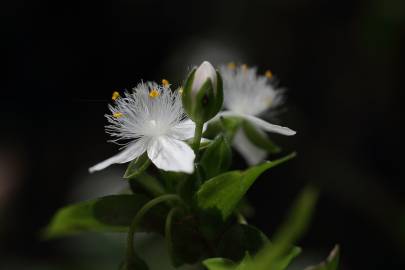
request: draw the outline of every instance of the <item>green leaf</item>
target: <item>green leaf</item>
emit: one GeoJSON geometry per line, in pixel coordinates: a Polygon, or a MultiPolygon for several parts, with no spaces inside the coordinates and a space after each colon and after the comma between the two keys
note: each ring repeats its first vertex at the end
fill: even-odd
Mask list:
{"type": "Polygon", "coordinates": [[[281,256],[276,260],[274,261],[272,269],[283,270],[287,268],[294,258],[298,256],[301,252],[302,251],[301,248],[297,247],[293,247],[286,255],[281,256]]]}
{"type": "MultiPolygon", "coordinates": [[[[71,235],[84,232],[126,232],[133,218],[140,209],[149,199],[143,195],[137,194],[131,195],[116,195],[104,197],[67,206],[59,210],[55,215],[46,229],[44,237],[48,238],[54,238],[71,235]]],[[[145,217],[143,229],[155,231],[161,231],[163,227],[162,219],[165,215],[163,208],[156,208],[145,217]]]]}
{"type": "Polygon", "coordinates": [[[339,247],[337,244],[332,251],[330,253],[326,260],[318,265],[305,268],[305,270],[336,270],[338,269],[340,253],[339,247]]]}
{"type": "Polygon", "coordinates": [[[295,202],[285,222],[276,233],[272,244],[260,251],[248,269],[261,270],[265,270],[269,269],[276,270],[282,270],[286,268],[293,257],[295,257],[300,252],[295,248],[291,248],[294,243],[304,234],[309,224],[318,196],[318,192],[312,188],[306,188],[301,193],[295,202]]]}
{"type": "Polygon", "coordinates": [[[207,259],[202,262],[205,267],[209,270],[248,270],[248,265],[251,261],[252,259],[249,254],[248,251],[244,256],[243,260],[238,263],[236,263],[233,261],[228,259],[222,258],[211,258],[207,259]]]}
{"type": "Polygon", "coordinates": [[[210,258],[208,259],[207,259],[202,262],[205,267],[209,270],[234,270],[236,267],[238,265],[231,260],[222,258],[210,258]]]}
{"type": "Polygon", "coordinates": [[[256,228],[250,225],[242,224],[236,224],[231,227],[228,231],[226,231],[219,242],[218,253],[221,257],[230,259],[234,261],[238,261],[242,260],[247,252],[252,255],[254,255],[266,245],[269,241],[266,235],[256,228]]]}
{"type": "Polygon", "coordinates": [[[130,162],[125,173],[123,177],[126,179],[130,179],[135,178],[139,175],[143,173],[147,168],[150,164],[150,161],[148,157],[146,151],[144,154],[130,162]]]}
{"type": "Polygon", "coordinates": [[[202,156],[200,161],[200,165],[203,171],[204,176],[205,179],[209,179],[225,171],[230,167],[231,163],[231,149],[229,144],[223,135],[219,135],[208,147],[204,152],[202,156]]]}
{"type": "Polygon", "coordinates": [[[295,157],[295,152],[285,157],[276,160],[272,162],[268,161],[244,171],[233,171],[221,174],[203,183],[196,195],[196,202],[198,207],[205,212],[209,212],[213,215],[221,216],[222,220],[226,220],[232,213],[244,195],[260,174],[267,170],[292,158],[295,157]]]}
{"type": "Polygon", "coordinates": [[[260,148],[265,150],[270,153],[275,154],[280,152],[281,148],[275,144],[274,143],[268,136],[266,133],[261,130],[260,130],[251,124],[247,121],[243,121],[242,124],[243,130],[248,139],[255,145],[260,148]]]}

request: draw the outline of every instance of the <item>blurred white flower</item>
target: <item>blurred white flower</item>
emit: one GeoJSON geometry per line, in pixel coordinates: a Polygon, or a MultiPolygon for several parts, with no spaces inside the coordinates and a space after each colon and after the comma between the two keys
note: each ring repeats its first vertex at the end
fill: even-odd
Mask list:
{"type": "MultiPolygon", "coordinates": [[[[250,68],[245,65],[236,66],[235,64],[231,63],[220,67],[220,71],[223,80],[224,100],[224,104],[225,110],[219,113],[216,118],[223,116],[233,116],[242,118],[248,121],[256,127],[259,132],[267,131],[289,136],[294,135],[296,132],[287,127],[272,124],[257,117],[271,109],[275,108],[281,104],[283,100],[282,91],[275,88],[271,83],[272,78],[272,74],[269,70],[263,75],[258,75],[256,68],[250,68]]],[[[251,143],[242,130],[238,130],[235,136],[233,143],[235,147],[245,158],[249,164],[255,164],[261,161],[266,156],[266,152],[251,143]]]]}
{"type": "Polygon", "coordinates": [[[90,168],[90,172],[101,170],[113,164],[129,162],[137,158],[146,151],[149,158],[158,168],[169,171],[174,171],[192,173],[194,169],[194,161],[195,155],[191,148],[183,141],[194,137],[195,124],[190,120],[185,117],[182,105],[181,96],[178,91],[171,91],[167,83],[163,83],[163,87],[153,82],[139,83],[138,86],[134,88],[132,93],[125,93],[125,97],[119,97],[115,99],[115,104],[109,106],[112,115],[105,115],[110,125],[106,125],[106,132],[115,138],[111,141],[124,146],[124,150],[118,154],[90,168]],[[124,144],[119,142],[124,140],[124,144]]]}

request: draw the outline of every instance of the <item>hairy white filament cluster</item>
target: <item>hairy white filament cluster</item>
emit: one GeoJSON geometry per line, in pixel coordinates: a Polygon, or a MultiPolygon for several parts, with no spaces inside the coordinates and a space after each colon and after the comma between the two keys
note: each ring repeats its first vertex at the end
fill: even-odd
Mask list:
{"type": "Polygon", "coordinates": [[[256,67],[250,68],[245,65],[237,66],[231,65],[225,65],[220,67],[220,71],[223,79],[224,99],[224,105],[226,109],[238,113],[252,115],[258,115],[271,108],[275,108],[281,104],[283,100],[283,90],[276,89],[272,83],[273,79],[266,76],[258,75],[256,67]]]}
{"type": "Polygon", "coordinates": [[[112,115],[106,115],[107,120],[111,124],[106,126],[106,132],[116,138],[111,140],[121,145],[123,140],[127,144],[129,140],[133,141],[142,138],[151,138],[163,135],[176,135],[177,129],[173,128],[185,119],[185,114],[183,110],[181,98],[180,94],[176,91],[171,91],[170,88],[159,85],[154,82],[142,82],[135,87],[131,93],[126,92],[123,97],[117,99],[113,105],[108,105],[112,115]]]}

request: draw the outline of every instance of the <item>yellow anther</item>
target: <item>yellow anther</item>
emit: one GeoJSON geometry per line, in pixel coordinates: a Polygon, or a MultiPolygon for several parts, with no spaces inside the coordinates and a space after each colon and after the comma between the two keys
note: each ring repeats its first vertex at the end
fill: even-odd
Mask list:
{"type": "Polygon", "coordinates": [[[158,90],[154,89],[152,89],[149,93],[149,97],[151,98],[155,98],[159,96],[160,94],[158,90]]]}
{"type": "Polygon", "coordinates": [[[113,112],[113,117],[118,118],[123,116],[123,113],[119,112],[115,112],[114,114],[113,112]]]}
{"type": "Polygon", "coordinates": [[[162,79],[162,84],[166,89],[169,85],[169,81],[165,79],[162,79]]]}
{"type": "Polygon", "coordinates": [[[120,96],[119,92],[118,91],[114,91],[111,98],[113,101],[117,100],[120,96]]]}
{"type": "Polygon", "coordinates": [[[231,62],[227,64],[228,69],[234,70],[236,68],[236,64],[233,62],[231,62]]]}
{"type": "Polygon", "coordinates": [[[182,95],[184,90],[183,91],[183,87],[181,87],[178,89],[178,93],[181,95],[182,95]]]}
{"type": "Polygon", "coordinates": [[[265,73],[265,76],[270,79],[273,77],[273,73],[269,70],[268,69],[265,73]]]}

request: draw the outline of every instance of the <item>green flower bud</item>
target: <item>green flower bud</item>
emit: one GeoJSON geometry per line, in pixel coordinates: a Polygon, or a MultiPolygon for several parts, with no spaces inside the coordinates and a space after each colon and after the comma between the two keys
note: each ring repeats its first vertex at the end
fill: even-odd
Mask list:
{"type": "Polygon", "coordinates": [[[199,123],[206,122],[215,116],[219,112],[222,107],[223,101],[223,94],[222,79],[220,75],[209,62],[205,61],[197,68],[194,68],[188,76],[185,82],[182,95],[182,100],[184,109],[187,114],[194,122],[199,123]]]}

